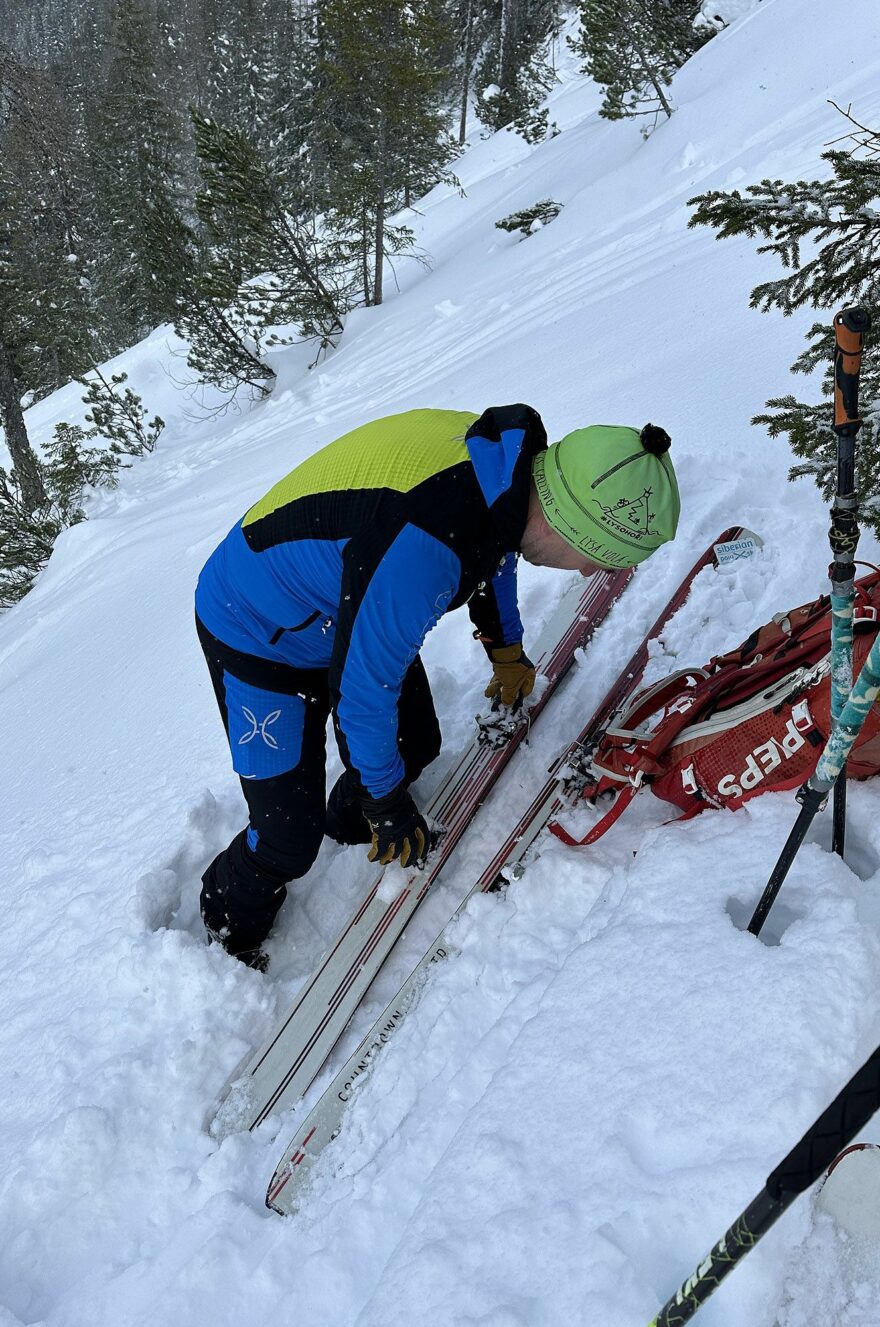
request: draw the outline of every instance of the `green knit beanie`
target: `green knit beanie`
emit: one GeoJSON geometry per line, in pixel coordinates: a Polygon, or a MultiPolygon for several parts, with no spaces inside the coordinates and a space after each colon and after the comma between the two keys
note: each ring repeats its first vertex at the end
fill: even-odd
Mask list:
{"type": "Polygon", "coordinates": [[[664,543],[675,538],[681,504],[674,469],[668,453],[670,439],[663,429],[648,423],[641,431],[624,426],[596,425],[576,430],[548,449],[537,454],[533,461],[533,476],[547,522],[573,547],[604,568],[622,568],[639,564],[664,543]]]}

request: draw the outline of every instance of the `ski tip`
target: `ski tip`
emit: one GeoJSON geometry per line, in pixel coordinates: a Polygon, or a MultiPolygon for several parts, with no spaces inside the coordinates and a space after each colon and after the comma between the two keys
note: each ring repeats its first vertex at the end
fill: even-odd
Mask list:
{"type": "Polygon", "coordinates": [[[875,1151],[880,1152],[880,1144],[869,1142],[859,1142],[850,1145],[841,1151],[830,1164],[826,1173],[826,1180],[831,1176],[841,1163],[844,1163],[853,1154],[868,1151],[875,1151]]]}
{"type": "Polygon", "coordinates": [[[739,530],[724,532],[728,536],[714,545],[715,556],[719,567],[724,567],[742,560],[750,558],[763,547],[763,541],[758,535],[742,526],[739,530]]]}
{"type": "Polygon", "coordinates": [[[317,1125],[313,1125],[304,1135],[299,1135],[287,1151],[274,1172],[266,1193],[266,1206],[281,1215],[289,1215],[294,1209],[294,1195],[297,1185],[289,1184],[295,1174],[301,1175],[298,1169],[303,1163],[310,1159],[309,1146],[317,1131],[317,1125]]]}
{"type": "Polygon", "coordinates": [[[253,1128],[259,1121],[259,1105],[256,1099],[252,1081],[247,1078],[240,1078],[231,1084],[226,1094],[215,1108],[207,1130],[216,1141],[221,1142],[230,1135],[245,1132],[253,1128]]]}
{"type": "Polygon", "coordinates": [[[292,1196],[296,1186],[290,1184],[299,1163],[305,1159],[305,1154],[300,1147],[293,1150],[288,1150],[277,1165],[267,1188],[265,1199],[266,1206],[280,1215],[288,1215],[293,1209],[292,1196]]]}
{"type": "Polygon", "coordinates": [[[289,1166],[285,1166],[274,1173],[266,1192],[265,1204],[268,1209],[282,1216],[288,1214],[288,1209],[281,1204],[281,1196],[290,1177],[291,1171],[289,1166]]]}
{"type": "Polygon", "coordinates": [[[872,1143],[857,1143],[843,1150],[831,1164],[816,1197],[816,1209],[829,1215],[844,1232],[857,1239],[877,1243],[880,1239],[880,1145],[872,1143]]]}

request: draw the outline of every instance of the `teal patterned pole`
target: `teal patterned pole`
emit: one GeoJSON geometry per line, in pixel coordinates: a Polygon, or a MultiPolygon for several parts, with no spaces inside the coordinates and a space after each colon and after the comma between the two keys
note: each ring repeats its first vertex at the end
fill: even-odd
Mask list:
{"type": "Polygon", "coordinates": [[[834,373],[834,431],[837,437],[837,483],[828,538],[832,549],[831,580],[831,708],[832,730],[813,777],[796,794],[802,807],[749,923],[748,932],[758,936],[815,815],[824,808],[832,788],[834,801],[832,835],[832,850],[843,857],[846,819],[846,762],[880,686],[880,650],[876,641],[854,686],[852,680],[855,558],[859,535],[855,456],[855,440],[862,423],[859,413],[859,381],[864,337],[872,324],[868,310],[855,306],[836,313],[834,320],[835,346],[834,373]]]}
{"type": "Polygon", "coordinates": [[[748,931],[755,935],[759,934],[815,815],[825,808],[830,790],[839,786],[847,760],[863,726],[868,713],[880,694],[880,634],[878,634],[819,759],[814,775],[799,791],[797,796],[801,809],[748,926],[748,931]]]}
{"type": "MultiPolygon", "coordinates": [[[[831,634],[830,677],[831,685],[830,708],[832,728],[839,722],[853,684],[853,631],[855,588],[855,546],[858,536],[856,496],[843,500],[838,492],[832,511],[830,538],[832,548],[831,583],[831,634]],[[851,521],[853,535],[851,552],[843,551],[835,538],[841,516],[851,521]]],[[[832,851],[844,857],[846,835],[847,793],[846,769],[843,765],[841,777],[835,782],[833,794],[832,829],[832,851]]],[[[843,444],[838,438],[838,456],[839,462],[843,444]]],[[[849,448],[854,447],[851,439],[849,448]]]]}
{"type": "Polygon", "coordinates": [[[831,610],[831,717],[835,724],[841,717],[853,684],[852,673],[853,647],[854,584],[851,580],[848,590],[841,586],[836,594],[833,590],[830,596],[831,610]]]}
{"type": "MultiPolygon", "coordinates": [[[[858,306],[839,311],[834,318],[835,351],[834,356],[834,415],[832,427],[837,439],[837,462],[836,489],[831,511],[829,536],[832,558],[830,570],[832,613],[831,654],[832,681],[831,712],[833,722],[839,719],[852,686],[852,616],[854,596],[855,560],[859,536],[856,455],[856,438],[862,423],[859,413],[859,383],[864,337],[872,322],[868,311],[858,306]]],[[[840,857],[844,855],[846,822],[846,774],[844,769],[834,788],[832,848],[840,857]]]]}
{"type": "MultiPolygon", "coordinates": [[[[837,720],[810,782],[813,787],[824,793],[828,792],[841,774],[871,708],[880,694],[880,634],[878,634],[837,720]]],[[[850,641],[853,636],[850,626],[850,641]]]]}

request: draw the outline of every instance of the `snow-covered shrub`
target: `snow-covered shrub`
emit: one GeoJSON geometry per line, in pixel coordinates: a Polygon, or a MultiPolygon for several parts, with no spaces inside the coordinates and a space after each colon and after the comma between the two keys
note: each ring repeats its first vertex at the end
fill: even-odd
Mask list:
{"type": "Polygon", "coordinates": [[[556,218],[561,210],[562,205],[550,199],[543,199],[530,207],[510,214],[495,223],[496,228],[511,232],[520,231],[525,238],[556,218]]]}
{"type": "Polygon", "coordinates": [[[87,488],[115,486],[126,457],[138,456],[152,451],[165,423],[157,416],[147,423],[141,398],[127,387],[122,394],[119,389],[127,379],[126,373],[112,374],[109,380],[96,369],[83,399],[90,408],[86,418],[91,428],[62,422],[56,425],[52,440],[45,445],[43,458],[37,460],[44,498],[36,507],[24,494],[17,469],[8,472],[0,468],[0,609],[8,608],[26,594],[50,556],[58,533],[86,519],[83,501],[87,488]],[[110,444],[102,446],[88,445],[100,437],[110,444]]]}

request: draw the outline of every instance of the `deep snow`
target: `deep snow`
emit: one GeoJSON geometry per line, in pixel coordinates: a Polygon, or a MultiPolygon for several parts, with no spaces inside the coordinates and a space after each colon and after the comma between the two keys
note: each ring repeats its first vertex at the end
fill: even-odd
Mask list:
{"type": "MultiPolygon", "coordinates": [[[[192,628],[191,595],[200,564],[239,514],[304,455],[367,418],[421,405],[473,408],[519,398],[541,410],[552,438],[583,422],[660,422],[671,431],[684,506],[680,537],[645,566],[489,806],[447,885],[472,877],[580,716],[592,708],[696,553],[724,526],[739,520],[765,537],[761,557],[721,574],[704,573],[652,666],[656,675],[736,644],[752,626],[824,587],[827,518],[813,486],[787,484],[788,450],[747,423],[768,396],[783,392],[812,310],[788,319],[747,310],[750,287],[778,269],[750,244],[687,230],[687,198],[704,189],[819,172],[822,147],[842,129],[829,97],[880,123],[880,12],[874,1],[767,0],[707,45],[674,79],[675,116],[645,143],[637,125],[599,120],[597,90],[566,60],[550,109],[562,133],[534,150],[509,133],[474,141],[456,168],[466,193],[438,187],[410,219],[434,266],[399,265],[400,294],[353,316],[337,354],[309,374],[304,347],[278,352],[275,396],[251,410],[198,418],[165,328],[118,360],[168,426],[157,450],[94,501],[91,521],[66,533],[33,593],[0,622],[4,765],[0,1132],[6,1155],[0,1202],[0,1323],[57,1327],[288,1322],[307,1327],[391,1327],[425,1321],[457,1327],[642,1327],[759,1187],[772,1166],[880,1040],[880,788],[852,788],[849,866],[828,855],[826,823],[802,853],[761,944],[741,930],[794,816],[790,794],[676,826],[646,797],[596,849],[578,854],[553,841],[505,897],[477,899],[455,934],[460,955],[440,969],[358,1098],[345,1136],[317,1174],[308,1209],[286,1222],[264,1211],[263,1193],[292,1118],[216,1145],[203,1119],[230,1069],[290,999],[371,878],[362,852],[326,845],[311,875],[291,888],[263,977],[204,946],[196,913],[199,871],[242,821],[242,803],[192,628]],[[493,228],[495,219],[546,196],[565,204],[557,220],[523,242],[493,228]]],[[[863,1327],[876,1323],[880,1266],[849,1258],[839,1236],[800,1202],[701,1313],[705,1327],[863,1327]]],[[[485,685],[485,661],[460,613],[443,620],[424,649],[446,738],[443,763],[467,737],[485,685]]],[[[452,890],[442,888],[424,904],[353,1032],[364,1031],[443,919],[452,890]]],[[[567,583],[564,574],[521,568],[522,612],[532,638],[567,583]]],[[[76,410],[79,390],[69,387],[29,412],[36,437],[76,410]]]]}

